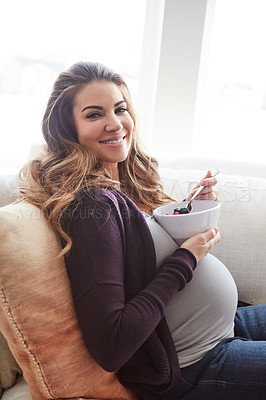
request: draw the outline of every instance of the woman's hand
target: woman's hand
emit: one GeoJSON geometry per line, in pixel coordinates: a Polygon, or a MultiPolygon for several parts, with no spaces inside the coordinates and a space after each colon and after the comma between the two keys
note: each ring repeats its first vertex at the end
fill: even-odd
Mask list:
{"type": "Polygon", "coordinates": [[[214,190],[214,186],[218,183],[216,177],[212,177],[211,175],[211,171],[209,169],[208,171],[203,179],[195,186],[193,190],[189,195],[186,200],[190,200],[190,199],[196,191],[196,189],[200,186],[204,186],[204,188],[200,193],[195,199],[198,200],[210,200],[219,201],[218,192],[214,190]]]}
{"type": "Polygon", "coordinates": [[[215,227],[217,228],[212,228],[207,231],[206,232],[194,235],[190,238],[185,241],[180,247],[181,248],[185,248],[191,252],[196,258],[197,262],[199,262],[202,258],[208,254],[208,253],[212,248],[212,247],[220,241],[220,237],[219,228],[215,227]]]}

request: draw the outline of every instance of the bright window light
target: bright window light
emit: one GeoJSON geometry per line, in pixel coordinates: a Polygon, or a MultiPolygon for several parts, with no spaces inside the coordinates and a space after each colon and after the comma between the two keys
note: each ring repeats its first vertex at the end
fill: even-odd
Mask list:
{"type": "Polygon", "coordinates": [[[78,61],[85,60],[101,62],[117,71],[124,76],[133,96],[133,100],[137,98],[146,6],[146,0],[103,0],[99,1],[91,0],[47,0],[43,1],[29,0],[15,0],[11,2],[6,1],[0,2],[1,22],[0,26],[1,48],[0,75],[0,101],[1,115],[0,124],[1,136],[0,159],[0,169],[5,172],[18,170],[27,159],[31,146],[42,141],[40,127],[42,117],[54,80],[61,71],[78,61]]]}
{"type": "Polygon", "coordinates": [[[225,158],[258,162],[266,162],[265,153],[266,113],[266,54],[265,50],[266,30],[265,18],[266,14],[266,0],[216,0],[215,12],[212,30],[208,66],[205,76],[205,87],[204,94],[199,105],[198,116],[193,142],[193,148],[195,152],[225,158]]]}

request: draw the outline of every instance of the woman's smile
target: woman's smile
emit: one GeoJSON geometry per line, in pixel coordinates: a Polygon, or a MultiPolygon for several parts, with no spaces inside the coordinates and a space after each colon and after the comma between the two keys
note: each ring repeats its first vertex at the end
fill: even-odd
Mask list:
{"type": "Polygon", "coordinates": [[[122,136],[124,137],[115,138],[117,137],[111,138],[107,140],[100,141],[100,143],[107,144],[118,144],[122,143],[122,142],[126,136],[122,136]]]}

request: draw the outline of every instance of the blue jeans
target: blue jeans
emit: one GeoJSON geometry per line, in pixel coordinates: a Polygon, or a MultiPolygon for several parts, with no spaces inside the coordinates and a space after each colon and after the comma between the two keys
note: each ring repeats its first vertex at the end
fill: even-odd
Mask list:
{"type": "Polygon", "coordinates": [[[261,305],[237,308],[235,319],[235,337],[224,339],[210,351],[199,361],[191,366],[181,369],[182,379],[181,383],[166,393],[162,395],[162,399],[167,400],[256,400],[266,400],[266,304],[261,305]]]}

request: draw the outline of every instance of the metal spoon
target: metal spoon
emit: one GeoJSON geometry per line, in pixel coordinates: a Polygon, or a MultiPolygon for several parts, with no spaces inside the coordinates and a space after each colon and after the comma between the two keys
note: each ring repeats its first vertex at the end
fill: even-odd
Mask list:
{"type": "MultiPolygon", "coordinates": [[[[182,214],[190,213],[192,210],[192,200],[202,191],[205,186],[200,186],[196,191],[188,203],[188,204],[183,206],[182,209],[182,214]],[[185,210],[186,208],[187,210],[187,211],[185,210]]],[[[220,171],[220,168],[215,168],[211,173],[211,177],[213,177],[217,175],[220,171]]]]}

